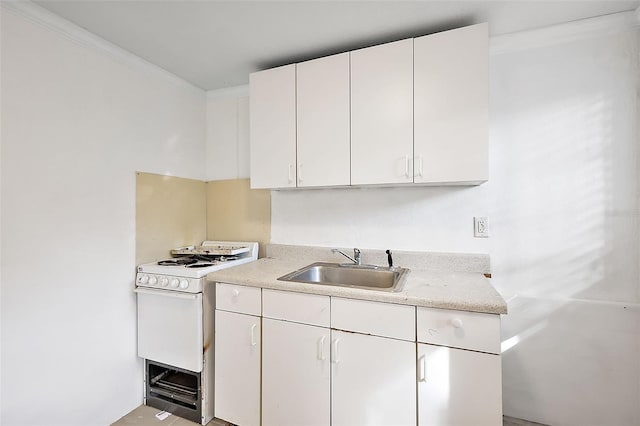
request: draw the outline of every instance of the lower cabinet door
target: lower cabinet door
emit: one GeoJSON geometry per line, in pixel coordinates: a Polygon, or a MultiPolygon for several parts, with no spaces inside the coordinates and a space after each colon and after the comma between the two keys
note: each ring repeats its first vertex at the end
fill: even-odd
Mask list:
{"type": "Polygon", "coordinates": [[[240,426],[260,426],[260,420],[261,319],[259,317],[216,310],[215,315],[215,374],[214,407],[215,417],[240,426]]]}
{"type": "Polygon", "coordinates": [[[499,355],[483,353],[418,343],[418,425],[423,426],[465,426],[502,426],[502,406],[501,363],[499,355]]]}
{"type": "Polygon", "coordinates": [[[416,426],[416,343],[393,339],[332,330],[331,354],[332,370],[332,426],[392,425],[396,426],[407,425],[416,426]]]}
{"type": "Polygon", "coordinates": [[[262,374],[262,426],[326,426],[330,424],[330,362],[329,358],[330,340],[330,329],[271,319],[263,318],[262,374]]]}

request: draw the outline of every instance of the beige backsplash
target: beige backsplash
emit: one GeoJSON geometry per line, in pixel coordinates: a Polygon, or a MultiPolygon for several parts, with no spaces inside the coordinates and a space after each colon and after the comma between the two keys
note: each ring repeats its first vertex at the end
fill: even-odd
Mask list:
{"type": "Polygon", "coordinates": [[[216,240],[257,241],[260,245],[260,257],[264,257],[266,244],[270,243],[271,202],[269,190],[250,189],[249,179],[235,179],[233,180],[213,181],[207,182],[207,239],[216,240]]]}
{"type": "Polygon", "coordinates": [[[260,257],[264,257],[265,247],[270,241],[270,190],[251,190],[248,179],[242,179],[206,182],[197,180],[139,172],[136,175],[136,265],[170,257],[170,250],[177,247],[198,244],[205,240],[257,241],[260,245],[260,257]]]}
{"type": "Polygon", "coordinates": [[[170,256],[170,250],[176,247],[201,243],[207,236],[206,211],[206,183],[202,181],[169,176],[137,172],[136,177],[136,264],[144,263],[166,258],[170,256]]]}

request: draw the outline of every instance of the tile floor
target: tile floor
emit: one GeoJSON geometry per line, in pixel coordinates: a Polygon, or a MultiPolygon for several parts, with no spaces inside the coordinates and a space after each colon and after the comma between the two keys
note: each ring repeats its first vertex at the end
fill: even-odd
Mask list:
{"type": "Polygon", "coordinates": [[[521,419],[505,416],[503,416],[503,426],[547,426],[540,423],[532,422],[521,419]]]}
{"type": "MultiPolygon", "coordinates": [[[[163,420],[159,420],[155,415],[163,411],[158,409],[142,405],[141,405],[115,422],[110,426],[127,426],[131,425],[140,426],[200,426],[199,424],[173,415],[170,415],[163,420]]],[[[215,420],[213,420],[206,426],[228,426],[228,423],[215,420]]]]}
{"type": "MultiPolygon", "coordinates": [[[[140,406],[124,416],[110,426],[126,426],[130,425],[141,426],[198,426],[198,424],[173,415],[171,415],[164,420],[160,420],[154,416],[161,411],[157,409],[145,406],[140,406]]],[[[505,416],[503,420],[503,426],[545,426],[540,424],[505,416]]],[[[228,424],[214,420],[206,426],[226,426],[228,424]]]]}

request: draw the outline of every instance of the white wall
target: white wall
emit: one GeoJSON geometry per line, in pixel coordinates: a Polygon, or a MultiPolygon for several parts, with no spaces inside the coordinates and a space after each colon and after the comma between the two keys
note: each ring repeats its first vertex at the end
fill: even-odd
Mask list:
{"type": "Polygon", "coordinates": [[[135,170],[205,179],[205,92],[119,54],[109,55],[73,39],[73,35],[83,32],[76,27],[66,36],[29,20],[3,6],[1,23],[2,145],[1,170],[2,282],[1,319],[2,323],[1,420],[2,425],[108,425],[142,402],[142,364],[136,353],[136,328],[134,287],[135,259],[135,170]]]}
{"type": "Polygon", "coordinates": [[[503,360],[504,414],[553,425],[640,425],[640,328],[639,219],[640,101],[639,29],[633,14],[624,14],[509,36],[492,41],[490,96],[490,182],[475,188],[439,188],[278,191],[272,193],[272,239],[273,243],[490,253],[495,287],[508,299],[510,313],[503,318],[504,356],[503,360]],[[487,241],[472,238],[472,216],[489,215],[492,235],[487,241]]]}
{"type": "Polygon", "coordinates": [[[491,72],[492,162],[491,213],[493,232],[490,251],[496,288],[509,300],[510,314],[503,320],[504,413],[552,425],[640,425],[640,292],[639,253],[640,105],[640,33],[637,22],[626,22],[627,13],[612,21],[610,17],[565,26],[565,37],[552,29],[520,36],[525,46],[503,49],[492,56],[491,72]]]}
{"type": "Polygon", "coordinates": [[[207,91],[206,118],[206,180],[210,181],[249,178],[249,86],[239,86],[228,89],[207,91]]]}
{"type": "Polygon", "coordinates": [[[488,185],[474,187],[429,187],[361,188],[283,191],[272,191],[272,243],[403,250],[473,253],[487,253],[489,240],[473,237],[473,216],[488,216],[488,185]]]}

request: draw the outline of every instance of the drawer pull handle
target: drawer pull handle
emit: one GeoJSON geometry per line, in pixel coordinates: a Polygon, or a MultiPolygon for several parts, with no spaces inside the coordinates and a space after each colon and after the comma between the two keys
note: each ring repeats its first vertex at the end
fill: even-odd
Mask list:
{"type": "Polygon", "coordinates": [[[325,336],[323,336],[319,339],[318,344],[318,349],[317,358],[320,360],[325,360],[324,352],[324,348],[325,336]]]}
{"type": "Polygon", "coordinates": [[[426,382],[426,355],[423,355],[423,356],[419,358],[418,373],[418,380],[421,382],[426,382]]]}
{"type": "Polygon", "coordinates": [[[233,297],[236,298],[239,296],[239,291],[238,289],[234,289],[232,293],[233,297]]]}
{"type": "Polygon", "coordinates": [[[256,346],[257,343],[255,339],[255,330],[257,326],[257,324],[253,324],[251,327],[251,342],[250,340],[251,346],[256,346]]]}
{"type": "Polygon", "coordinates": [[[456,318],[452,320],[451,323],[455,328],[462,328],[463,326],[463,322],[461,319],[457,318],[456,318]]]}

